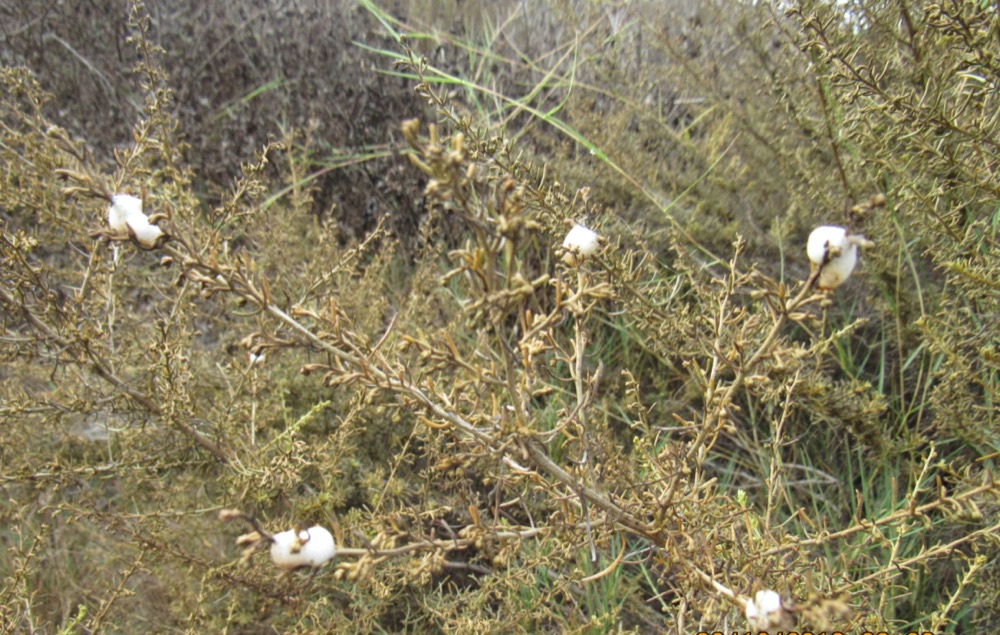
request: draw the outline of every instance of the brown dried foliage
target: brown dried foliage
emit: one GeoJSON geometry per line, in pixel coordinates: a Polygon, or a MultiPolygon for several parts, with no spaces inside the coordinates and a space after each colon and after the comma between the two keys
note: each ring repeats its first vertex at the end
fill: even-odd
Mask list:
{"type": "MultiPolygon", "coordinates": [[[[24,42],[34,31],[26,13],[4,6],[24,27],[6,35],[5,56],[33,67],[4,66],[0,113],[4,179],[0,186],[0,377],[3,555],[0,559],[0,626],[6,632],[144,631],[341,632],[362,630],[664,632],[744,630],[744,605],[762,588],[783,594],[782,626],[804,630],[902,629],[956,632],[989,626],[997,609],[996,354],[997,274],[997,16],[990,3],[817,3],[686,5],[660,30],[656,2],[630,8],[553,3],[531,17],[512,7],[493,26],[490,49],[439,32],[444,52],[402,45],[399,64],[426,110],[417,119],[352,98],[301,59],[317,37],[312,12],[262,6],[180,79],[165,70],[176,56],[198,56],[160,30],[164,9],[134,1],[128,18],[129,44],[110,34],[100,44],[132,51],[141,102],[129,113],[121,86],[57,29],[43,35],[100,78],[115,127],[135,118],[127,142],[52,107],[80,79],[24,42]],[[876,241],[855,278],[833,293],[816,290],[801,244],[812,225],[845,223],[876,241]],[[338,541],[338,560],[311,575],[278,576],[257,548],[294,523],[328,525],[338,541]],[[275,55],[299,71],[264,99],[286,99],[289,129],[269,142],[230,98],[263,81],[275,55]],[[149,247],[107,229],[109,195],[134,193],[169,238],[149,247]],[[605,237],[601,254],[569,267],[559,246],[572,221],[587,221],[605,237]],[[389,197],[358,185],[359,171],[315,163],[323,142],[351,148],[389,197]],[[208,147],[245,131],[237,179],[208,147]],[[368,128],[388,119],[398,146],[372,160],[368,128]],[[449,44],[492,61],[469,66],[456,84],[479,101],[446,91],[462,71],[449,44]],[[250,519],[254,534],[217,521],[250,519]],[[205,118],[196,94],[223,114],[205,118]],[[237,68],[263,73],[242,84],[237,68]],[[515,109],[485,107],[485,95],[515,109]]],[[[208,3],[204,29],[216,35],[229,8],[208,3]]],[[[373,96],[392,79],[362,80],[358,94],[373,96]]],[[[409,27],[434,18],[413,2],[409,27]]],[[[352,33],[373,33],[352,8],[352,33]]],[[[368,5],[384,26],[405,24],[368,5]]],[[[37,24],[64,24],[46,13],[37,24]]]]}

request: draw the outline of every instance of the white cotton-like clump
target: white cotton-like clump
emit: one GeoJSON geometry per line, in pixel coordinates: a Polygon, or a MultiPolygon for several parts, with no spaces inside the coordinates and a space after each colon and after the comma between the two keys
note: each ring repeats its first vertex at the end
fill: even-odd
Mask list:
{"type": "Polygon", "coordinates": [[[320,526],[315,526],[303,530],[293,529],[273,535],[270,550],[271,559],[278,568],[289,571],[304,567],[320,567],[336,555],[336,548],[333,536],[328,530],[320,526]]]}
{"type": "Polygon", "coordinates": [[[572,266],[580,264],[583,260],[596,254],[600,247],[600,238],[598,234],[592,230],[580,224],[575,224],[564,239],[563,246],[565,253],[562,258],[566,263],[572,266]]]}
{"type": "Polygon", "coordinates": [[[822,226],[817,228],[810,234],[807,245],[807,254],[812,264],[813,270],[820,268],[817,284],[821,289],[833,289],[845,282],[853,272],[858,260],[858,246],[871,246],[872,244],[861,235],[849,235],[845,228],[836,226],[822,226]]]}
{"type": "Polygon", "coordinates": [[[265,355],[263,352],[259,353],[249,352],[249,361],[251,366],[254,365],[263,363],[265,359],[265,355]]]}
{"type": "Polygon", "coordinates": [[[112,196],[112,203],[108,210],[108,221],[111,228],[116,231],[123,232],[127,231],[127,222],[130,217],[135,218],[139,215],[143,216],[141,199],[127,194],[116,194],[112,196]]]}
{"type": "Polygon", "coordinates": [[[745,608],[746,617],[751,626],[756,629],[766,630],[772,626],[772,622],[776,620],[782,609],[782,601],[780,595],[776,592],[772,590],[763,590],[757,592],[755,598],[748,601],[745,608]]]}
{"type": "Polygon", "coordinates": [[[158,239],[163,235],[163,231],[155,225],[149,223],[145,216],[128,222],[129,227],[136,238],[143,246],[150,247],[155,246],[158,239]]]}
{"type": "Polygon", "coordinates": [[[163,234],[162,229],[148,222],[148,217],[142,212],[142,199],[126,194],[114,194],[112,198],[112,203],[108,210],[108,221],[111,229],[120,232],[128,231],[144,246],[152,248],[163,234]]]}

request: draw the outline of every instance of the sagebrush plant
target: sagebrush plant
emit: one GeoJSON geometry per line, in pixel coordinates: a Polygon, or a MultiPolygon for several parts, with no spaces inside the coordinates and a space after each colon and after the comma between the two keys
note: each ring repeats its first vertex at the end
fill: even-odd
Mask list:
{"type": "Polygon", "coordinates": [[[63,125],[36,77],[24,67],[2,68],[0,224],[3,385],[1,623],[6,632],[160,632],[545,631],[712,632],[750,629],[968,631],[993,626],[1000,602],[995,421],[997,280],[997,7],[989,2],[706,4],[664,24],[661,4],[547,3],[530,16],[519,3],[453,36],[431,32],[415,2],[410,23],[366,2],[362,9],[399,44],[395,51],[368,45],[411,83],[427,109],[396,123],[397,159],[425,212],[417,223],[331,207],[318,175],[383,151],[361,148],[349,160],[318,167],[321,126],[274,127],[275,139],[244,159],[238,179],[214,182],[196,168],[147,7],[134,0],[129,19],[144,102],[131,136],[105,157],[63,125]],[[818,288],[822,265],[810,272],[806,238],[819,225],[839,225],[872,239],[853,278],[833,290],[818,288]],[[309,575],[277,573],[256,539],[315,525],[332,531],[337,557],[309,575]],[[163,234],[152,241],[108,225],[108,208],[121,193],[134,196],[163,234]],[[243,528],[222,519],[250,519],[258,535],[236,540],[243,528]],[[467,66],[429,46],[453,42],[467,66]]]}

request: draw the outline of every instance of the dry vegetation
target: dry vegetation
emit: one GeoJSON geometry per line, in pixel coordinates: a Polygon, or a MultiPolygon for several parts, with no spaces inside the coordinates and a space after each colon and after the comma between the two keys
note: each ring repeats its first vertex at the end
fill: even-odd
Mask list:
{"type": "Polygon", "coordinates": [[[1000,8],[994,0],[876,1],[406,2],[25,2],[0,0],[0,155],[0,466],[0,631],[13,633],[618,632],[748,632],[745,606],[763,589],[779,592],[784,607],[765,631],[992,633],[1000,624],[997,383],[1000,300],[1000,8]],[[263,551],[241,555],[235,539],[247,528],[219,518],[234,507],[254,516],[266,532],[316,524],[331,528],[341,553],[318,572],[279,574],[263,551]],[[833,291],[818,290],[804,250],[811,228],[844,224],[874,241],[851,280],[833,291]],[[169,238],[148,246],[107,226],[109,196],[137,195],[169,238]],[[571,266],[560,244],[575,219],[603,235],[602,253],[571,266]]]}

